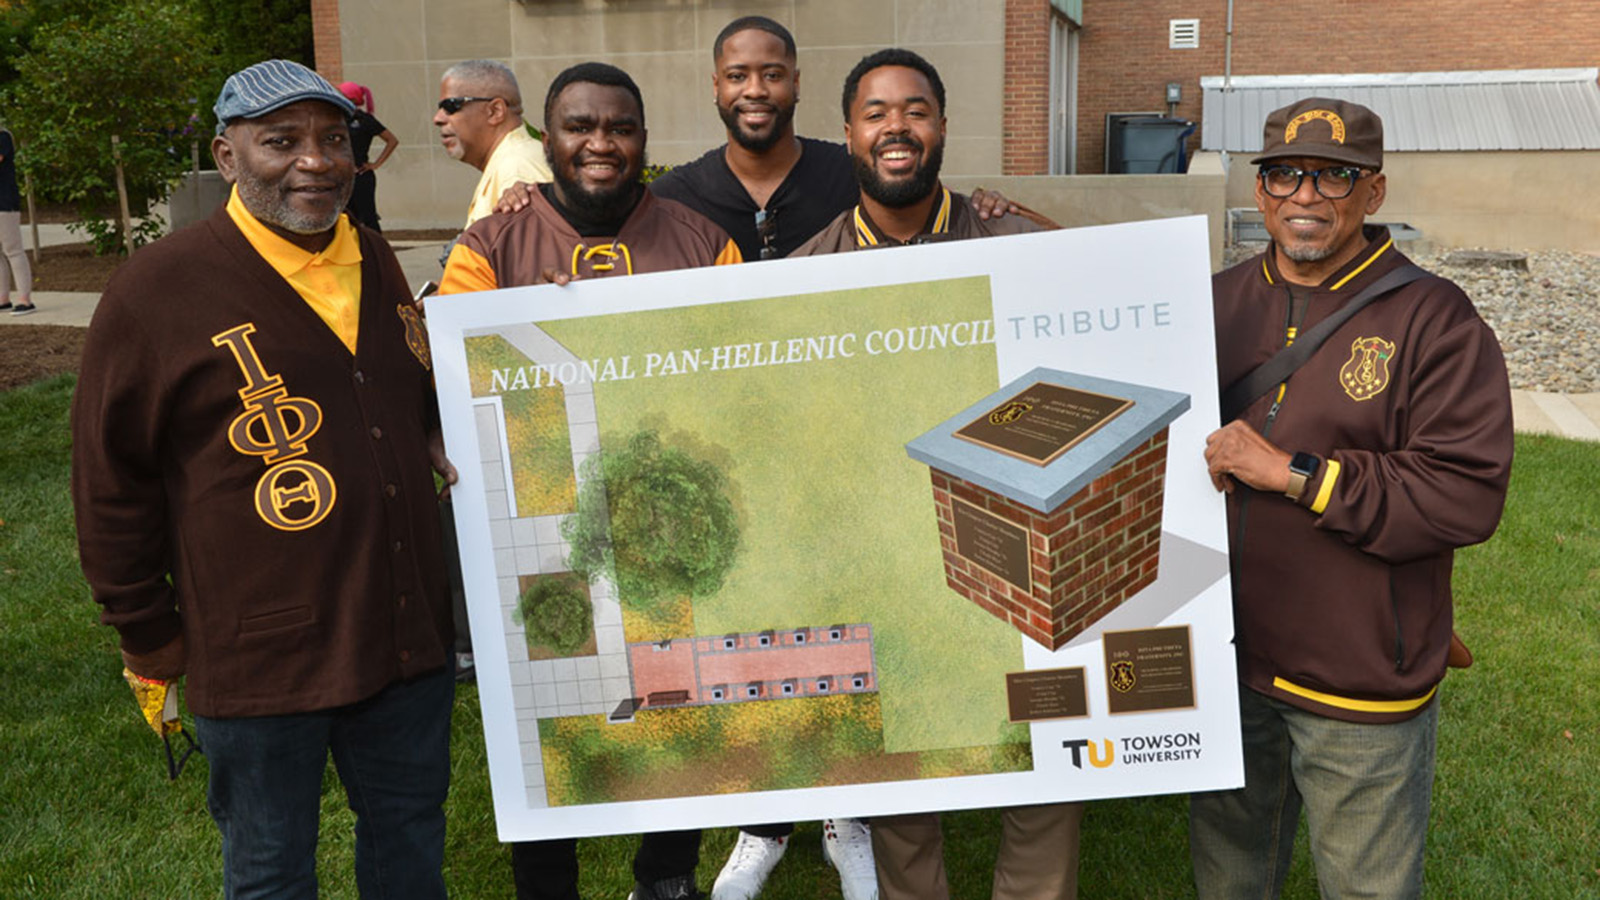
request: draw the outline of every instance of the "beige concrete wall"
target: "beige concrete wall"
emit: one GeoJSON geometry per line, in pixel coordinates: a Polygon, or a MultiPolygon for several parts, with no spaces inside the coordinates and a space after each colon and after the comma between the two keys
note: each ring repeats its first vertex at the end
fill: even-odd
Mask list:
{"type": "MultiPolygon", "coordinates": [[[[1593,201],[1600,178],[1600,151],[1509,151],[1505,152],[1415,152],[1386,154],[1387,200],[1375,219],[1391,222],[1403,222],[1421,230],[1423,243],[1435,247],[1475,247],[1516,250],[1556,249],[1600,253],[1600,206],[1593,201]]],[[[1235,157],[1228,176],[1227,206],[1254,210],[1253,190],[1256,168],[1247,164],[1248,156],[1235,157]]]]}
{"type": "Polygon", "coordinates": [[[977,186],[996,190],[1046,215],[1067,228],[1193,215],[1207,215],[1212,268],[1215,272],[1222,265],[1224,177],[1218,172],[1181,175],[1083,175],[1061,176],[954,176],[944,179],[950,188],[968,193],[977,186]]]}
{"type": "Polygon", "coordinates": [[[691,159],[725,140],[711,95],[711,42],[726,23],[741,15],[762,13],[792,29],[800,46],[801,101],[795,122],[800,134],[837,140],[843,136],[839,97],[844,75],[864,55],[885,46],[904,46],[923,54],[939,69],[947,87],[949,134],[944,171],[954,174],[1000,172],[1000,118],[1004,57],[1004,0],[538,0],[525,6],[513,0],[339,0],[343,77],[369,85],[377,100],[376,113],[402,144],[378,174],[378,205],[386,227],[448,227],[460,224],[478,171],[446,157],[430,123],[442,71],[455,62],[478,57],[502,60],[516,71],[530,116],[538,120],[547,83],[565,66],[591,59],[622,66],[639,84],[645,99],[651,160],[671,164],[691,159]]]}

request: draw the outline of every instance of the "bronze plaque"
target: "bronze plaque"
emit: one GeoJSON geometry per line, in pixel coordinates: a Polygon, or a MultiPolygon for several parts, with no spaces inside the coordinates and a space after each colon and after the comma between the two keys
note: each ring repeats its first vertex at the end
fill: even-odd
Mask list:
{"type": "Polygon", "coordinates": [[[1031,592],[1031,570],[1029,536],[1028,530],[985,510],[951,497],[957,553],[1026,592],[1031,592]]]}
{"type": "Polygon", "coordinates": [[[1006,674],[1006,682],[1010,722],[1014,723],[1082,717],[1088,714],[1085,672],[1083,667],[1018,672],[1006,674]]]}
{"type": "Polygon", "coordinates": [[[1044,382],[1037,382],[954,433],[957,437],[1041,466],[1046,465],[1133,405],[1134,401],[1044,382]]]}
{"type": "Polygon", "coordinates": [[[1108,707],[1111,713],[1139,712],[1193,708],[1195,704],[1191,637],[1188,625],[1164,628],[1107,632],[1102,637],[1105,658],[1108,707]]]}

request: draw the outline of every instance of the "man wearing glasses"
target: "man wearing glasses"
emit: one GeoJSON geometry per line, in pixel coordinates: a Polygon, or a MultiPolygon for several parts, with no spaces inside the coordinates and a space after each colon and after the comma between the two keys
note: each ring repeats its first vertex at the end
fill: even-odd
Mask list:
{"type": "Polygon", "coordinates": [[[1207,438],[1206,462],[1216,487],[1227,492],[1246,785],[1238,790],[1196,794],[1191,799],[1191,848],[1198,895],[1204,898],[1276,897],[1282,888],[1302,807],[1322,897],[1414,898],[1421,894],[1438,713],[1437,693],[1451,645],[1451,570],[1453,549],[1489,538],[1499,521],[1512,460],[1512,426],[1507,374],[1496,337],[1456,284],[1408,267],[1386,228],[1364,225],[1386,199],[1381,120],[1369,108],[1339,100],[1309,98],[1268,115],[1255,196],[1272,240],[1265,252],[1214,277],[1219,373],[1225,405],[1243,411],[1207,438]],[[1248,373],[1296,341],[1312,352],[1287,374],[1278,366],[1252,378],[1248,373]],[[1357,310],[1330,332],[1316,326],[1351,309],[1357,310]]]}
{"type": "Polygon", "coordinates": [[[440,98],[432,123],[439,128],[441,142],[449,155],[482,171],[471,201],[465,224],[469,225],[493,211],[496,202],[507,187],[518,182],[549,182],[552,176],[540,142],[529,133],[522,118],[522,102],[516,77],[507,66],[491,60],[468,60],[452,66],[441,77],[440,98]]]}

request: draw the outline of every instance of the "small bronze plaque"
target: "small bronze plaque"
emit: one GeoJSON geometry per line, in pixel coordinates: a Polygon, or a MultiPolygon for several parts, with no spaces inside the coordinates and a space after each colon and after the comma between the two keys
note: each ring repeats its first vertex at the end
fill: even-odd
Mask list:
{"type": "Polygon", "coordinates": [[[1019,588],[1032,592],[1029,535],[1026,530],[998,516],[964,501],[952,498],[957,553],[1019,588]]]}
{"type": "Polygon", "coordinates": [[[1085,672],[1083,667],[1029,671],[1006,674],[1006,682],[1010,722],[1014,723],[1082,717],[1088,714],[1085,672]]]}
{"type": "Polygon", "coordinates": [[[1195,704],[1191,635],[1188,625],[1168,628],[1107,632],[1103,636],[1109,712],[1113,713],[1138,712],[1194,708],[1195,704]]]}
{"type": "Polygon", "coordinates": [[[1041,466],[1046,465],[1133,405],[1134,401],[1044,382],[1037,382],[954,433],[957,437],[1041,466]]]}

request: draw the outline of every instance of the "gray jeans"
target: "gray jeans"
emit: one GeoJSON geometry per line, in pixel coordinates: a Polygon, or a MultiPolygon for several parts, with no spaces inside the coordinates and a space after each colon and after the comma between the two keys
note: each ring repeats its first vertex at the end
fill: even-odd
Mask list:
{"type": "Polygon", "coordinates": [[[1393,724],[1360,724],[1330,719],[1299,709],[1240,686],[1245,778],[1243,789],[1193,794],[1190,807],[1190,847],[1199,900],[1279,897],[1288,870],[1301,809],[1306,812],[1312,856],[1323,900],[1354,898],[1417,898],[1422,894],[1424,854],[1434,772],[1438,711],[1436,697],[1413,719],[1393,724]]]}

